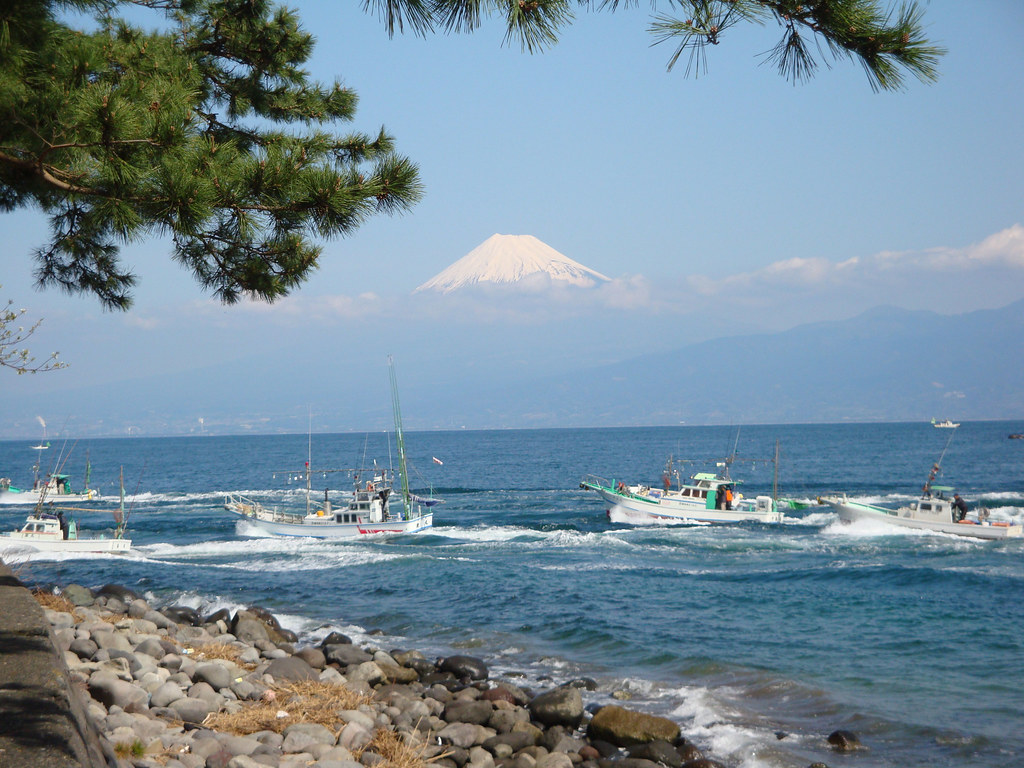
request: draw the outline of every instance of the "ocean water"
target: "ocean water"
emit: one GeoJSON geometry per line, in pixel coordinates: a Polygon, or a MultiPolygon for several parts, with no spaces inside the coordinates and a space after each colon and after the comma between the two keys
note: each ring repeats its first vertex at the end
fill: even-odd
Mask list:
{"type": "MultiPolygon", "coordinates": [[[[84,528],[108,527],[123,466],[134,549],[130,556],[63,556],[7,551],[3,557],[29,583],[125,584],[158,604],[184,603],[204,610],[260,603],[310,642],[336,629],[384,646],[434,654],[471,653],[536,690],[583,675],[600,684],[587,701],[610,702],[612,692],[628,692],[630,706],[674,718],[701,747],[729,766],[803,768],[813,761],[864,766],[1004,766],[1024,764],[1024,541],[984,542],[868,524],[843,525],[824,507],[792,510],[783,525],[632,527],[611,522],[600,498],[577,487],[582,475],[658,483],[666,458],[746,457],[732,468],[747,494],[771,492],[775,442],[780,442],[780,495],[812,502],[819,494],[842,490],[859,499],[890,503],[912,499],[950,438],[950,432],[915,423],[406,433],[414,487],[443,496],[432,533],[335,542],[260,537],[221,509],[225,492],[241,492],[280,506],[304,506],[303,468],[310,442],[306,435],[93,440],[52,445],[46,458],[52,466],[63,452],[73,483],[80,484],[87,451],[104,501],[76,514],[84,528]],[[824,737],[837,727],[855,731],[867,749],[851,757],[831,754],[824,737]]],[[[1024,441],[1006,439],[1024,428],[1022,422],[980,422],[961,425],[945,452],[941,479],[1000,519],[1024,518],[1024,441]]],[[[384,433],[311,436],[313,467],[342,468],[388,462],[395,449],[384,433]]],[[[31,482],[31,441],[0,441],[0,471],[17,485],[31,482]]],[[[313,487],[341,501],[344,475],[317,473],[313,487]]],[[[24,519],[25,509],[0,506],[0,528],[11,531],[24,519]]]]}

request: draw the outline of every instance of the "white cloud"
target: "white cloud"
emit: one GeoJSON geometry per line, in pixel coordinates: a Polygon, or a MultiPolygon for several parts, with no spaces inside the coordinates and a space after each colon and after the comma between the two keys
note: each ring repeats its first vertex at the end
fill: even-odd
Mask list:
{"type": "Polygon", "coordinates": [[[1016,224],[965,248],[940,247],[917,251],[885,251],[866,257],[855,257],[842,262],[831,262],[824,258],[794,258],[773,263],[756,271],[729,276],[717,280],[701,275],[688,276],[687,280],[696,291],[704,295],[712,295],[741,290],[751,291],[782,287],[815,290],[835,285],[851,286],[851,282],[874,283],[880,279],[891,280],[894,273],[911,274],[917,279],[924,279],[929,275],[975,272],[988,268],[1024,270],[1024,226],[1016,224]]]}

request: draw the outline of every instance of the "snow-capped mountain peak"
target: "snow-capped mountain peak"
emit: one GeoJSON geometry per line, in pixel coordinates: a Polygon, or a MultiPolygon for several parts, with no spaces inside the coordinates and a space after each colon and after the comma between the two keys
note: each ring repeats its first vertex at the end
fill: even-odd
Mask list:
{"type": "Polygon", "coordinates": [[[561,281],[588,288],[599,282],[608,282],[609,278],[567,257],[531,235],[508,235],[494,234],[463,257],[417,288],[415,292],[431,290],[446,293],[465,287],[484,283],[499,284],[514,284],[533,275],[547,275],[552,281],[561,281]]]}

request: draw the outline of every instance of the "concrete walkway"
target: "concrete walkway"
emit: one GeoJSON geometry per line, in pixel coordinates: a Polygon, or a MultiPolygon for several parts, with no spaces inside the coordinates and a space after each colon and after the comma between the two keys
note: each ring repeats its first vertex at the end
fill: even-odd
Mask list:
{"type": "Polygon", "coordinates": [[[89,724],[84,703],[87,692],[74,690],[67,668],[55,647],[49,625],[42,608],[6,565],[0,561],[0,766],[8,768],[105,768],[112,763],[105,758],[96,731],[89,724]]]}

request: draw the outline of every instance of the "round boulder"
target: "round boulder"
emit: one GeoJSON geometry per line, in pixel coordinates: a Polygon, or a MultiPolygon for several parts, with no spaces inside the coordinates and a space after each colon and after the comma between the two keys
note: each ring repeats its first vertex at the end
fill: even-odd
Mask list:
{"type": "Polygon", "coordinates": [[[288,656],[274,660],[270,663],[265,672],[273,677],[275,681],[287,681],[296,682],[306,680],[317,680],[319,676],[316,670],[303,659],[297,656],[288,656]]]}
{"type": "Polygon", "coordinates": [[[76,584],[70,584],[62,589],[61,595],[68,600],[74,605],[83,607],[92,605],[94,601],[95,597],[93,593],[89,588],[76,584]]]}
{"type": "Polygon", "coordinates": [[[488,678],[488,669],[484,662],[479,658],[463,655],[456,655],[445,658],[437,665],[437,669],[442,672],[449,672],[459,679],[484,680],[488,678]]]}
{"type": "Polygon", "coordinates": [[[533,719],[548,727],[561,725],[574,729],[580,724],[584,711],[582,697],[578,688],[570,687],[562,687],[551,690],[536,697],[529,703],[528,708],[533,719]]]}
{"type": "Polygon", "coordinates": [[[657,740],[674,741],[680,736],[680,729],[677,723],[666,718],[633,711],[614,705],[610,705],[602,708],[596,713],[588,726],[588,734],[591,738],[606,741],[621,747],[657,740]]]}

